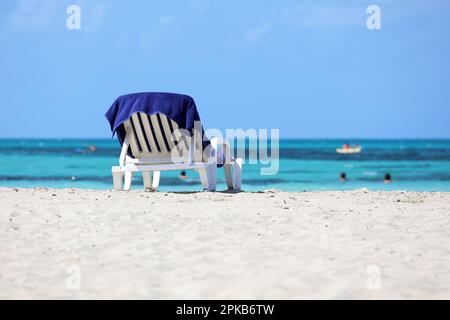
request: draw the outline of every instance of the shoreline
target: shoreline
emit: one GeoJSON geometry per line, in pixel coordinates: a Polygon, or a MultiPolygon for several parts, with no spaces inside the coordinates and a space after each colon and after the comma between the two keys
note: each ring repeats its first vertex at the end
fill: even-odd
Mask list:
{"type": "Polygon", "coordinates": [[[21,298],[58,298],[189,299],[417,299],[450,299],[450,250],[446,247],[450,240],[450,192],[370,191],[362,189],[350,191],[287,192],[274,190],[235,193],[219,192],[147,192],[140,190],[126,192],[74,189],[0,188],[0,262],[0,298],[8,299],[21,298]]]}

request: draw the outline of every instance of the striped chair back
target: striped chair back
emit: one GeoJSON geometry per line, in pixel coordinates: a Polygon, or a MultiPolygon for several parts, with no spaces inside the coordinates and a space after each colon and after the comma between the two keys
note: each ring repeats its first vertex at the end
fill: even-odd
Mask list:
{"type": "Polygon", "coordinates": [[[141,162],[162,163],[169,163],[178,161],[185,162],[188,156],[186,153],[191,140],[179,130],[177,123],[161,113],[149,115],[141,112],[137,112],[132,115],[124,124],[126,135],[128,139],[133,156],[141,162]]]}

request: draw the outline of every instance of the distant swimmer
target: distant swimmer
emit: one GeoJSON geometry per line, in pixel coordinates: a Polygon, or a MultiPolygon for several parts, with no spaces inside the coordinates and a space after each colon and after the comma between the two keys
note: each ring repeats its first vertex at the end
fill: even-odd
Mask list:
{"type": "Polygon", "coordinates": [[[384,182],[385,183],[391,183],[392,181],[391,176],[388,172],[386,175],[385,173],[384,182]]]}
{"type": "Polygon", "coordinates": [[[340,175],[339,180],[342,182],[346,181],[346,173],[345,172],[341,172],[340,175]]]}
{"type": "Polygon", "coordinates": [[[185,180],[188,178],[186,172],[187,171],[181,171],[179,177],[180,179],[185,180]]]}
{"type": "Polygon", "coordinates": [[[95,152],[97,149],[98,148],[94,145],[92,145],[88,147],[88,150],[92,152],[95,152]]]}

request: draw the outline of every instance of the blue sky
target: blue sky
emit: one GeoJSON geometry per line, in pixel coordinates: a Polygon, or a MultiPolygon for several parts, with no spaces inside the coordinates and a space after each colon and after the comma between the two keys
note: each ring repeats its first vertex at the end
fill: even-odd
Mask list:
{"type": "Polygon", "coordinates": [[[103,115],[115,98],[121,94],[143,91],[163,91],[189,94],[195,99],[205,126],[217,128],[279,128],[281,137],[288,138],[450,138],[450,4],[447,0],[313,1],[235,1],[181,0],[176,1],[64,0],[0,1],[0,83],[2,123],[0,137],[109,137],[110,132],[103,115]],[[381,8],[382,30],[366,29],[367,7],[375,3],[381,8]],[[72,3],[81,8],[81,30],[66,29],[67,8],[72,3]]]}

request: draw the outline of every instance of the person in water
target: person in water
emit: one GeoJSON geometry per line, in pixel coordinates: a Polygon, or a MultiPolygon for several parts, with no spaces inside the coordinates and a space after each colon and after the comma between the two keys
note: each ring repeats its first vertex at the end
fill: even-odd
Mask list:
{"type": "Polygon", "coordinates": [[[181,180],[186,180],[187,178],[187,176],[186,171],[181,171],[179,177],[181,180]]]}
{"type": "Polygon", "coordinates": [[[345,172],[341,172],[340,175],[339,180],[342,182],[346,181],[346,173],[345,172]]]}
{"type": "Polygon", "coordinates": [[[388,172],[386,175],[385,173],[384,182],[385,183],[391,183],[392,181],[391,176],[388,172]]]}

